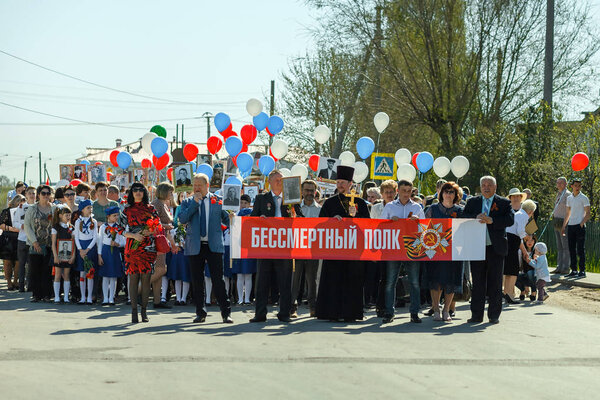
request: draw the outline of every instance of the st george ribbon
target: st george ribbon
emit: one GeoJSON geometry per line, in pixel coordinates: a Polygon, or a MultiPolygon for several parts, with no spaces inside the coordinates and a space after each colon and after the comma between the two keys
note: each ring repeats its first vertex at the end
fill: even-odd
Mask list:
{"type": "Polygon", "coordinates": [[[334,218],[275,218],[241,217],[235,216],[231,226],[231,258],[308,259],[357,260],[374,261],[399,260],[438,261],[485,260],[486,225],[475,219],[434,219],[410,220],[404,219],[395,221],[376,219],[343,218],[340,222],[334,218]]]}

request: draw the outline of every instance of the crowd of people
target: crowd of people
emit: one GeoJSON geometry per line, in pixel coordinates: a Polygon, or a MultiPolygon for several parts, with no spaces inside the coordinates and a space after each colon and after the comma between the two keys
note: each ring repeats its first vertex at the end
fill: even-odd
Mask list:
{"type": "MultiPolygon", "coordinates": [[[[408,181],[385,180],[379,187],[372,181],[362,186],[362,197],[352,202],[348,195],[353,187],[354,168],[340,165],[335,172],[336,193],[328,197],[321,195],[316,181],[306,179],[302,184],[302,202],[293,206],[282,204],[282,173],[275,169],[267,177],[267,188],[252,200],[247,194],[241,195],[239,212],[223,211],[223,199],[211,189],[207,175],[197,174],[191,178],[192,192],[176,193],[171,182],[163,182],[149,189],[137,181],[124,191],[106,182],[54,188],[48,185],[29,187],[20,181],[8,195],[7,206],[0,214],[0,254],[9,291],[31,292],[31,302],[95,304],[113,308],[119,299],[118,295],[131,306],[131,323],[148,322],[147,309],[151,292],[154,309],[194,305],[194,323],[204,322],[213,299],[218,303],[223,323],[232,323],[232,304],[249,307],[254,301],[255,315],[249,322],[259,323],[267,321],[269,304],[278,306],[277,319],[287,323],[299,316],[301,303],[306,300],[309,316],[332,321],[355,321],[364,319],[365,311],[373,307],[383,323],[393,322],[396,308],[409,303],[410,322],[420,324],[423,313],[436,321],[451,322],[456,314],[456,298],[471,295],[469,323],[483,323],[486,301],[488,322],[497,324],[504,304],[515,304],[528,298],[541,303],[549,297],[544,288],[550,280],[547,256],[548,246],[536,238],[539,209],[529,190],[510,189],[506,197],[498,196],[495,177],[485,176],[480,179],[480,194],[470,196],[468,188],[439,179],[434,195],[424,196],[408,181]],[[306,218],[322,217],[391,219],[474,218],[487,226],[485,259],[480,261],[380,261],[253,259],[230,259],[229,226],[234,213],[239,216],[306,218]],[[409,294],[406,300],[401,276],[405,276],[409,294]]],[[[589,199],[582,193],[581,179],[573,179],[567,191],[568,181],[562,177],[557,179],[557,193],[551,220],[558,252],[556,273],[585,277],[585,225],[590,217],[589,199]]]]}

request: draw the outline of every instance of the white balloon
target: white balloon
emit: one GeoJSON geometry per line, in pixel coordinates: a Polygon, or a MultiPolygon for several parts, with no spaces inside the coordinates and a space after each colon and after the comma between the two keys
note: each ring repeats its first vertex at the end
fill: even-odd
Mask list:
{"type": "Polygon", "coordinates": [[[433,169],[436,175],[441,178],[445,177],[450,171],[451,169],[451,163],[449,159],[443,156],[441,157],[436,158],[433,164],[433,169]]]}
{"type": "Polygon", "coordinates": [[[404,163],[404,164],[399,165],[397,169],[397,176],[398,180],[406,180],[410,182],[413,182],[416,176],[416,170],[413,165],[412,165],[408,163],[404,163]]]}
{"type": "Polygon", "coordinates": [[[398,150],[397,150],[395,154],[395,156],[396,164],[399,165],[411,162],[412,158],[411,152],[407,149],[406,148],[402,148],[398,150]]]}
{"type": "Polygon", "coordinates": [[[69,180],[63,179],[61,180],[60,180],[55,184],[55,188],[63,187],[69,184],[71,182],[67,181],[69,180]]]}
{"type": "Polygon", "coordinates": [[[292,167],[291,172],[291,176],[298,176],[301,178],[301,182],[305,181],[308,175],[308,170],[306,166],[302,164],[296,164],[292,167]]]}
{"type": "Polygon", "coordinates": [[[367,165],[363,162],[361,161],[357,161],[359,162],[355,162],[353,166],[355,170],[354,172],[353,181],[359,183],[366,179],[368,177],[369,173],[369,169],[367,165]]]}
{"type": "Polygon", "coordinates": [[[287,154],[288,150],[288,146],[286,142],[280,139],[275,139],[272,143],[271,148],[271,152],[274,157],[278,159],[282,158],[287,154]]]}
{"type": "Polygon", "coordinates": [[[351,151],[345,151],[341,153],[339,157],[341,166],[342,165],[349,166],[352,166],[356,160],[354,155],[351,151]]]}
{"type": "Polygon", "coordinates": [[[281,172],[281,173],[283,177],[288,177],[292,176],[292,175],[291,171],[287,168],[282,168],[278,170],[281,172]]]}
{"type": "Polygon", "coordinates": [[[468,172],[470,164],[467,158],[463,156],[457,156],[452,159],[451,164],[451,170],[454,175],[458,178],[462,177],[468,172]]]}
{"type": "Polygon", "coordinates": [[[319,144],[323,144],[325,143],[329,140],[331,133],[331,131],[327,126],[323,125],[318,125],[314,130],[313,135],[315,139],[319,144]]]}
{"type": "Polygon", "coordinates": [[[153,155],[152,149],[151,148],[151,144],[152,140],[159,136],[158,135],[152,132],[148,132],[142,137],[141,142],[142,148],[147,154],[152,155],[153,155]]]}
{"type": "Polygon", "coordinates": [[[263,105],[259,100],[255,98],[252,98],[247,101],[246,108],[248,113],[253,117],[261,113],[263,109],[263,105]]]}
{"type": "Polygon", "coordinates": [[[378,132],[381,133],[386,129],[389,124],[390,119],[388,115],[384,112],[378,112],[374,117],[374,124],[378,132]]]}

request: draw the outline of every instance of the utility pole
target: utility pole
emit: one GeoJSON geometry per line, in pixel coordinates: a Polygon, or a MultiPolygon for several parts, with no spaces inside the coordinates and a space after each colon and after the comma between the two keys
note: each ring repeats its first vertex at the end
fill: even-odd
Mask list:
{"type": "Polygon", "coordinates": [[[26,182],[26,178],[27,164],[27,160],[25,160],[24,163],[24,175],[23,182],[26,182]]]}
{"type": "Polygon", "coordinates": [[[210,127],[210,121],[213,117],[212,113],[208,112],[204,112],[206,113],[203,113],[202,117],[206,118],[207,122],[207,134],[206,141],[207,141],[211,134],[210,127]]]}
{"type": "MultiPolygon", "coordinates": [[[[275,100],[275,81],[271,79],[270,96],[270,116],[274,116],[275,100]]],[[[273,138],[270,134],[269,137],[269,147],[271,146],[273,138]]]]}
{"type": "Polygon", "coordinates": [[[184,124],[182,124],[181,127],[181,142],[183,148],[185,146],[184,133],[184,124]]]}
{"type": "Polygon", "coordinates": [[[41,156],[41,152],[39,152],[39,176],[40,184],[42,184],[42,165],[41,156]]]}
{"type": "Polygon", "coordinates": [[[176,138],[175,142],[176,144],[176,148],[178,147],[179,131],[179,124],[176,124],[176,138]]]}
{"type": "Polygon", "coordinates": [[[544,78],[544,91],[543,98],[548,106],[552,107],[553,97],[553,55],[554,33],[554,0],[547,0],[546,24],[545,45],[545,55],[544,78]]]}

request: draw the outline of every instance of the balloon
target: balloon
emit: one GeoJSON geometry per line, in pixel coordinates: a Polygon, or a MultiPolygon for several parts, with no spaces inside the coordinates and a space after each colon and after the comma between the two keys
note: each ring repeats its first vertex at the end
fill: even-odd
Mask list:
{"type": "Polygon", "coordinates": [[[400,148],[402,149],[397,150],[395,154],[395,160],[397,165],[403,164],[406,163],[410,163],[412,159],[411,154],[409,150],[405,148],[400,148]]]}
{"type": "Polygon", "coordinates": [[[78,185],[82,183],[83,182],[79,179],[72,179],[70,183],[73,187],[77,187],[78,185]]]}
{"type": "Polygon", "coordinates": [[[114,175],[112,172],[107,172],[107,178],[108,180],[112,180],[112,179],[114,175]]]}
{"type": "Polygon", "coordinates": [[[222,145],[222,141],[219,137],[215,136],[211,136],[207,141],[207,147],[209,152],[213,155],[219,151],[221,149],[222,145]]]}
{"type": "Polygon", "coordinates": [[[369,169],[367,165],[363,162],[359,161],[354,163],[353,167],[355,168],[353,179],[353,181],[358,183],[361,182],[368,177],[369,173],[369,169]]]}
{"type": "Polygon", "coordinates": [[[153,155],[159,158],[166,154],[168,150],[168,143],[165,138],[159,137],[157,137],[151,141],[151,147],[153,155]]]}
{"type": "Polygon", "coordinates": [[[197,156],[199,151],[197,146],[195,144],[189,143],[184,146],[183,151],[184,156],[187,161],[191,161],[195,160],[197,156]]]}
{"type": "Polygon", "coordinates": [[[450,171],[451,167],[451,164],[449,159],[445,157],[441,156],[443,157],[439,157],[434,161],[433,165],[433,169],[436,175],[441,178],[445,177],[450,171]]]}
{"type": "Polygon", "coordinates": [[[320,156],[316,154],[313,154],[309,159],[309,166],[312,170],[316,172],[318,168],[320,160],[320,156]]]}
{"type": "Polygon", "coordinates": [[[196,170],[196,173],[201,173],[206,174],[210,181],[213,175],[213,169],[209,164],[205,163],[204,163],[200,165],[199,165],[196,170]]]}
{"type": "Polygon", "coordinates": [[[369,137],[363,137],[359,138],[356,144],[356,148],[359,155],[363,160],[369,157],[373,152],[375,148],[375,144],[373,140],[369,137]]]}
{"type": "Polygon", "coordinates": [[[256,138],[258,133],[256,127],[252,125],[245,125],[241,128],[240,132],[240,136],[243,142],[248,145],[252,143],[256,138]]]}
{"type": "Polygon", "coordinates": [[[284,125],[284,123],[282,119],[278,116],[274,115],[269,118],[267,125],[267,127],[272,135],[276,135],[278,133],[283,129],[284,125]]]}
{"type": "Polygon", "coordinates": [[[425,173],[429,171],[432,167],[434,162],[434,159],[431,153],[430,153],[426,151],[424,152],[420,152],[416,159],[417,168],[418,168],[421,173],[425,173]]]}
{"type": "Polygon", "coordinates": [[[173,168],[171,167],[170,166],[167,170],[167,178],[172,181],[173,179],[173,168]]]}
{"type": "Polygon", "coordinates": [[[229,127],[231,122],[230,118],[227,114],[220,112],[215,115],[214,120],[214,124],[216,128],[219,132],[223,132],[224,131],[229,127]]]}
{"type": "Polygon", "coordinates": [[[308,175],[308,171],[307,167],[302,164],[296,164],[292,167],[291,172],[291,176],[300,176],[301,180],[301,183],[305,181],[308,175]]]}
{"type": "Polygon", "coordinates": [[[267,126],[269,118],[267,114],[263,112],[262,112],[257,115],[253,117],[253,123],[257,130],[260,131],[264,130],[267,126]]]}
{"type": "Polygon", "coordinates": [[[230,125],[226,130],[221,133],[221,134],[225,140],[230,137],[233,136],[238,136],[236,132],[232,130],[232,125],[230,125]]]}
{"type": "Polygon", "coordinates": [[[339,157],[341,166],[342,165],[349,166],[352,166],[356,160],[354,155],[351,151],[345,151],[341,153],[339,157]]]}
{"type": "Polygon", "coordinates": [[[386,129],[389,124],[389,116],[384,112],[378,112],[374,117],[374,124],[378,132],[381,133],[386,129]]]}
{"type": "Polygon", "coordinates": [[[152,158],[154,166],[156,167],[156,169],[160,171],[168,165],[169,165],[169,158],[168,154],[164,154],[162,157],[158,158],[155,156],[152,158]]]}
{"type": "Polygon", "coordinates": [[[275,158],[272,152],[270,147],[269,149],[269,156],[271,156],[274,160],[275,161],[277,162],[278,160],[276,157],[275,158]]]}
{"type": "Polygon", "coordinates": [[[144,158],[143,160],[142,158],[141,164],[142,168],[150,168],[152,164],[151,160],[146,158],[144,158]]]}
{"type": "Polygon", "coordinates": [[[99,161],[94,164],[96,165],[102,165],[103,163],[99,161]]]}
{"type": "Polygon", "coordinates": [[[457,156],[452,159],[451,164],[451,170],[454,175],[458,178],[462,177],[468,172],[469,168],[469,162],[467,158],[463,156],[457,156]]]}
{"type": "Polygon", "coordinates": [[[410,182],[413,182],[416,176],[416,170],[414,166],[408,163],[404,163],[404,164],[399,165],[397,169],[397,176],[398,180],[406,180],[410,182]]]}
{"type": "Polygon", "coordinates": [[[238,178],[234,176],[229,176],[225,182],[225,184],[232,185],[242,185],[242,183],[238,178]]]}
{"type": "Polygon", "coordinates": [[[117,162],[120,168],[125,169],[123,170],[127,169],[130,165],[132,160],[131,154],[125,151],[123,151],[118,154],[117,158],[117,162]]]}
{"type": "Polygon", "coordinates": [[[575,171],[580,171],[586,168],[589,164],[589,158],[586,154],[582,152],[578,152],[572,157],[571,162],[572,169],[575,171]]]}
{"type": "Polygon", "coordinates": [[[417,166],[416,161],[419,154],[419,152],[415,153],[414,153],[411,160],[412,164],[416,169],[417,166]]]}
{"type": "Polygon", "coordinates": [[[117,158],[118,154],[120,153],[119,150],[113,150],[110,154],[110,160],[111,164],[115,167],[118,167],[117,158]]]}
{"type": "Polygon", "coordinates": [[[192,161],[189,162],[189,163],[192,167],[192,171],[194,171],[197,169],[197,165],[196,162],[192,161]]]}
{"type": "Polygon", "coordinates": [[[70,183],[69,181],[65,179],[61,179],[56,183],[55,188],[62,187],[63,187],[69,184],[70,183]]]}
{"type": "Polygon", "coordinates": [[[247,152],[248,150],[248,145],[244,143],[243,143],[242,147],[241,152],[247,152]]]}
{"type": "Polygon", "coordinates": [[[247,101],[246,108],[247,112],[252,116],[256,116],[261,113],[263,109],[263,105],[262,104],[258,99],[252,98],[247,101]]]}
{"type": "Polygon", "coordinates": [[[270,135],[268,136],[273,136],[275,135],[270,132],[268,127],[264,129],[266,130],[266,132],[270,135]]]}
{"type": "Polygon", "coordinates": [[[148,132],[142,137],[141,142],[142,148],[147,154],[152,155],[151,142],[158,136],[156,133],[152,132],[148,132]]]}
{"type": "Polygon", "coordinates": [[[226,150],[231,157],[233,157],[240,153],[242,149],[243,145],[242,141],[239,137],[235,136],[232,136],[226,139],[225,146],[226,150]]]}
{"type": "Polygon", "coordinates": [[[91,163],[87,160],[83,160],[79,162],[79,164],[83,164],[87,166],[91,165],[89,164],[91,163]]]}
{"type": "Polygon", "coordinates": [[[331,133],[331,131],[327,126],[323,125],[319,125],[314,129],[313,134],[313,135],[315,139],[319,144],[323,144],[327,142],[329,140],[331,133]]]}
{"type": "Polygon", "coordinates": [[[263,155],[259,160],[258,162],[258,166],[260,170],[263,175],[267,175],[274,169],[275,165],[275,161],[272,157],[267,155],[263,155]]]}
{"type": "Polygon", "coordinates": [[[277,139],[272,142],[271,147],[271,151],[274,157],[274,158],[279,159],[283,158],[287,153],[288,151],[288,147],[287,143],[282,140],[278,139],[277,139]]]}
{"type": "Polygon", "coordinates": [[[282,168],[278,170],[281,172],[281,173],[283,177],[288,177],[292,176],[292,173],[290,169],[286,168],[282,168]]]}
{"type": "Polygon", "coordinates": [[[236,162],[238,167],[241,172],[245,172],[249,170],[251,170],[254,160],[253,156],[246,152],[242,152],[236,156],[237,158],[236,162]]]}
{"type": "Polygon", "coordinates": [[[154,125],[149,131],[154,133],[159,137],[166,138],[167,134],[166,129],[163,127],[159,125],[154,125]]]}

